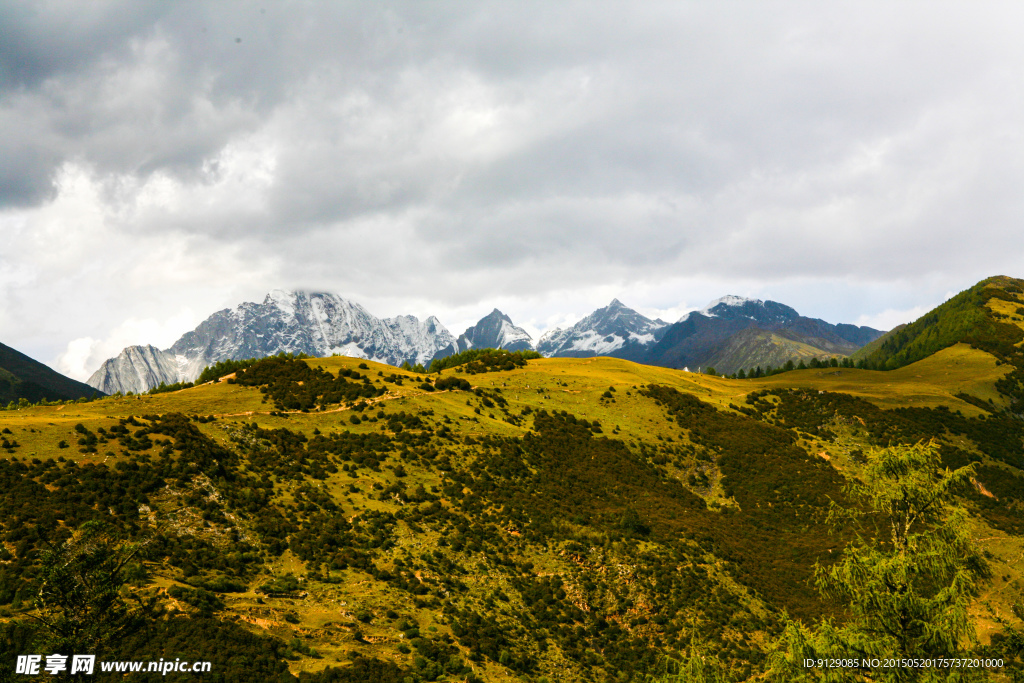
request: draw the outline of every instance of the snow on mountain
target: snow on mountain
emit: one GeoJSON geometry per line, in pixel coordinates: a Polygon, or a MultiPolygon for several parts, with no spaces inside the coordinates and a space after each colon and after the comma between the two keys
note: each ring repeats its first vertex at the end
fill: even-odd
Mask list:
{"type": "Polygon", "coordinates": [[[783,323],[799,317],[798,312],[788,306],[772,301],[765,301],[732,295],[727,295],[711,302],[701,310],[685,314],[678,322],[684,322],[693,315],[698,314],[710,318],[717,318],[729,320],[741,318],[747,318],[763,324],[772,324],[783,323]]]}
{"type": "Polygon", "coordinates": [[[764,303],[759,299],[753,299],[732,295],[726,295],[711,302],[699,312],[710,317],[718,317],[714,310],[719,307],[733,308],[742,307],[748,305],[761,305],[764,303]]]}
{"type": "Polygon", "coordinates": [[[572,328],[568,329],[554,328],[543,333],[537,343],[537,348],[542,354],[547,355],[539,349],[554,349],[563,346],[572,333],[572,328]]]}
{"type": "Polygon", "coordinates": [[[637,355],[640,351],[658,340],[667,323],[660,320],[651,320],[614,299],[608,306],[595,311],[567,330],[555,329],[544,334],[538,342],[537,350],[545,356],[569,356],[616,355],[630,358],[637,355]]]}
{"type": "Polygon", "coordinates": [[[468,328],[457,340],[458,350],[463,351],[473,348],[499,348],[512,351],[533,349],[532,338],[525,330],[514,325],[509,317],[495,308],[492,312],[483,318],[475,325],[468,328]]]}
{"type": "Polygon", "coordinates": [[[380,320],[359,305],[334,294],[274,290],[260,303],[248,302],[215,313],[165,351],[149,347],[129,347],[116,358],[108,360],[87,382],[105,393],[120,391],[144,391],[160,384],[194,380],[205,367],[221,360],[260,357],[282,353],[304,353],[311,356],[326,356],[335,353],[365,358],[394,365],[407,361],[426,365],[434,358],[453,354],[457,347],[454,336],[433,316],[422,322],[409,315],[380,320]]]}
{"type": "Polygon", "coordinates": [[[394,334],[393,346],[389,348],[388,360],[372,359],[398,366],[402,361],[400,357],[407,359],[414,363],[428,365],[433,358],[450,355],[456,351],[456,339],[440,322],[436,317],[432,316],[422,323],[414,316],[406,315],[387,319],[383,321],[394,334]]]}
{"type": "MultiPolygon", "coordinates": [[[[407,361],[428,366],[431,360],[471,348],[490,347],[517,350],[533,348],[531,336],[496,308],[457,339],[433,316],[423,321],[409,314],[381,320],[356,303],[328,293],[274,290],[261,303],[247,302],[216,312],[165,350],[147,346],[130,346],[115,358],[105,361],[86,383],[106,393],[145,391],[161,384],[195,380],[205,367],[221,360],[263,357],[283,352],[325,356],[336,353],[397,365],[407,361]]],[[[615,300],[566,329],[551,329],[538,340],[536,350],[546,356],[583,357],[609,355],[634,361],[679,367],[709,354],[729,336],[751,325],[774,331],[788,339],[805,342],[830,353],[847,352],[880,335],[880,331],[848,325],[835,326],[816,319],[803,318],[793,309],[780,303],[728,295],[686,315],[673,325],[647,318],[615,300]]]]}

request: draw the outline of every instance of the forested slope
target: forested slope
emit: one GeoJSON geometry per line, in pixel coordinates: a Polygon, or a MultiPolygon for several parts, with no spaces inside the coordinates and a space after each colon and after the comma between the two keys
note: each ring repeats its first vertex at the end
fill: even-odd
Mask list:
{"type": "MultiPolygon", "coordinates": [[[[54,633],[29,617],[49,605],[39,598],[56,566],[87,566],[111,574],[100,556],[68,555],[66,541],[88,533],[108,557],[131,556],[117,576],[145,604],[124,613],[95,612],[102,633],[117,633],[131,620],[130,636],[97,641],[94,650],[107,658],[208,658],[221,680],[391,681],[450,680],[644,680],[700,638],[736,681],[758,677],[782,631],[784,613],[809,622],[825,615],[843,619],[843,607],[821,599],[813,585],[815,563],[830,567],[852,536],[824,524],[830,501],[850,506],[844,485],[860,473],[870,448],[935,438],[947,465],[977,462],[977,488],[962,498],[990,552],[994,579],[975,612],[984,644],[1014,619],[1010,609],[1020,594],[1024,481],[1020,424],[1010,411],[957,398],[959,379],[931,371],[926,379],[930,404],[900,402],[901,383],[867,381],[887,373],[843,369],[845,381],[864,379],[858,396],[829,390],[837,369],[796,371],[764,380],[731,380],[608,359],[533,359],[504,352],[478,352],[436,374],[418,373],[348,358],[274,358],[229,368],[233,378],[178,391],[0,412],[0,642],[5,658],[54,643],[54,633]]],[[[955,357],[990,372],[991,355],[971,350],[955,357]]]]}

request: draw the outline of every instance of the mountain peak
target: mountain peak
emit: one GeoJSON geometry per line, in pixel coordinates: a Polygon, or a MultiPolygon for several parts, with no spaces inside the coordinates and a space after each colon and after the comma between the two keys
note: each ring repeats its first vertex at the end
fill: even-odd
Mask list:
{"type": "Polygon", "coordinates": [[[280,289],[274,289],[267,294],[264,300],[264,304],[272,304],[285,311],[294,311],[294,305],[297,297],[295,291],[280,289]]]}
{"type": "Polygon", "coordinates": [[[796,310],[788,306],[770,300],[766,301],[734,295],[726,295],[711,302],[702,309],[688,313],[681,317],[679,322],[684,322],[693,315],[699,315],[709,318],[717,318],[729,320],[746,318],[761,323],[775,323],[795,319],[801,316],[796,310]]]}
{"type": "Polygon", "coordinates": [[[457,340],[458,351],[464,351],[473,348],[498,348],[513,351],[533,349],[532,338],[525,330],[514,325],[509,317],[495,307],[492,312],[480,319],[477,324],[468,328],[457,340]]]}
{"type": "Polygon", "coordinates": [[[735,307],[741,307],[748,304],[763,305],[763,300],[748,298],[735,295],[726,295],[711,302],[706,306],[700,312],[707,315],[718,306],[735,307]]]}
{"type": "Polygon", "coordinates": [[[616,298],[607,306],[595,311],[578,322],[568,330],[554,329],[545,334],[538,343],[537,350],[546,356],[573,356],[584,357],[598,355],[615,355],[628,358],[639,358],[639,350],[656,341],[667,325],[662,321],[653,321],[623,304],[616,298]]]}
{"type": "Polygon", "coordinates": [[[497,320],[504,321],[510,324],[512,324],[511,318],[506,314],[495,307],[486,317],[482,318],[480,322],[487,320],[497,320]]]}

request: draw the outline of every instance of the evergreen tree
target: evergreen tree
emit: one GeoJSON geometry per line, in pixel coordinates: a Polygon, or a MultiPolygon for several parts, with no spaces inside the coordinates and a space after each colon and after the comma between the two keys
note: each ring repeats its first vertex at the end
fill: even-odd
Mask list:
{"type": "Polygon", "coordinates": [[[690,642],[684,657],[681,661],[672,660],[667,662],[665,667],[666,671],[662,677],[650,679],[657,683],[726,683],[727,678],[723,664],[713,653],[708,644],[697,639],[698,628],[692,628],[690,642]]]}
{"type": "Polygon", "coordinates": [[[863,482],[850,484],[846,492],[861,505],[845,508],[832,503],[828,520],[838,527],[852,524],[859,532],[836,565],[815,567],[818,592],[845,607],[850,618],[842,622],[827,618],[814,627],[789,621],[773,665],[779,680],[844,682],[865,681],[966,681],[986,679],[985,670],[914,667],[864,667],[864,660],[963,657],[968,646],[975,643],[975,629],[967,610],[987,572],[985,563],[971,539],[966,511],[953,503],[954,492],[970,483],[973,464],[952,472],[942,468],[935,444],[891,447],[871,454],[863,482]],[[859,660],[860,667],[804,667],[805,660],[859,660]]]}
{"type": "Polygon", "coordinates": [[[129,605],[120,594],[128,565],[142,548],[140,544],[123,543],[114,538],[110,528],[96,520],[86,523],[63,543],[42,554],[39,589],[36,598],[37,613],[33,616],[43,625],[45,645],[55,652],[98,653],[128,634],[135,631],[148,620],[153,603],[140,603],[136,606],[129,605]]]}

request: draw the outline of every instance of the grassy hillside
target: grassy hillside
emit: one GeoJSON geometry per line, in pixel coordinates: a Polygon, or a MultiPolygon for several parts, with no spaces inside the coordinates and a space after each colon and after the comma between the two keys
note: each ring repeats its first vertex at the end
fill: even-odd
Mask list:
{"type": "Polygon", "coordinates": [[[849,536],[829,533],[823,519],[830,500],[845,501],[844,484],[861,473],[865,449],[936,437],[947,465],[978,462],[977,490],[966,498],[980,541],[992,556],[993,578],[974,608],[983,642],[1001,630],[1023,588],[1018,557],[1024,549],[1024,443],[1008,397],[997,389],[1015,369],[990,353],[961,343],[888,373],[840,368],[796,371],[757,380],[731,380],[605,358],[529,360],[523,367],[477,364],[425,376],[347,357],[267,362],[214,382],[181,391],[0,412],[0,622],[0,644],[16,642],[37,593],[45,550],[92,518],[106,522],[110,538],[146,543],[129,572],[131,592],[155,599],[160,611],[130,638],[104,646],[110,654],[210,659],[224,680],[388,681],[429,680],[541,681],[642,680],[687,647],[696,632],[739,680],[756,677],[779,630],[781,611],[804,619],[843,614],[840,606],[821,602],[811,583],[814,563],[832,563],[849,536]]]}
{"type": "Polygon", "coordinates": [[[874,352],[891,336],[898,333],[908,325],[906,324],[901,324],[886,332],[876,339],[857,349],[850,357],[856,361],[866,357],[874,352]]]}
{"type": "Polygon", "coordinates": [[[1024,281],[998,276],[983,281],[957,295],[912,323],[887,336],[873,351],[863,356],[866,366],[873,369],[894,369],[915,362],[956,343],[967,342],[1005,359],[1015,353],[1013,347],[1023,339],[1021,314],[1017,311],[1024,303],[1024,281]]]}
{"type": "Polygon", "coordinates": [[[707,361],[707,367],[713,367],[721,374],[733,374],[742,369],[746,371],[758,367],[782,367],[789,359],[797,363],[815,358],[827,359],[838,354],[831,354],[809,344],[793,340],[773,332],[751,327],[735,334],[707,361]]]}

